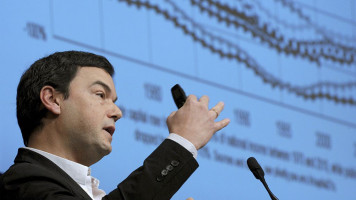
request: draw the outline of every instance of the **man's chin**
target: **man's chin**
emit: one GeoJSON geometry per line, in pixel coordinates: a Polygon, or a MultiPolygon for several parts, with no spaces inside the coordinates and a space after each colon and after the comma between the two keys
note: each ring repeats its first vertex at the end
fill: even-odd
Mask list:
{"type": "Polygon", "coordinates": [[[99,160],[103,158],[105,156],[111,153],[112,149],[112,146],[110,145],[103,145],[105,146],[101,146],[97,148],[96,153],[99,158],[97,159],[99,160]]]}
{"type": "Polygon", "coordinates": [[[103,149],[104,156],[105,156],[111,153],[112,149],[111,143],[110,145],[106,145],[103,149]]]}

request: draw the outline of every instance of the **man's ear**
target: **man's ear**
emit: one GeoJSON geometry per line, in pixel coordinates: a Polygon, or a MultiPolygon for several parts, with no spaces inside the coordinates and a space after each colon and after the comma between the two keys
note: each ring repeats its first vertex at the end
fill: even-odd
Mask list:
{"type": "Polygon", "coordinates": [[[61,112],[60,104],[62,99],[63,99],[63,95],[55,90],[52,86],[45,86],[41,89],[40,94],[40,98],[44,107],[45,107],[51,112],[56,115],[59,115],[61,112]]]}

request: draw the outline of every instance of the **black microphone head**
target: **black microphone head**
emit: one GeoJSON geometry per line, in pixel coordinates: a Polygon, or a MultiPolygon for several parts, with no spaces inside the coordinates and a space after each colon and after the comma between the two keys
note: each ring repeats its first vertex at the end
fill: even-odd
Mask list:
{"type": "Polygon", "coordinates": [[[263,170],[257,161],[254,157],[250,157],[249,159],[248,157],[247,164],[250,170],[254,175],[256,179],[260,179],[264,177],[264,172],[263,170]]]}

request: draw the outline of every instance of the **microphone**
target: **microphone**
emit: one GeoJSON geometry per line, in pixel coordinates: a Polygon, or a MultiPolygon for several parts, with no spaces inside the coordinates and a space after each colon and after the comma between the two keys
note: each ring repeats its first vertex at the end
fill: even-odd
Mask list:
{"type": "Polygon", "coordinates": [[[278,200],[278,199],[270,190],[264,178],[264,172],[262,168],[254,157],[249,157],[247,161],[247,164],[251,172],[252,172],[256,179],[259,179],[262,183],[267,191],[272,200],[278,200]]]}

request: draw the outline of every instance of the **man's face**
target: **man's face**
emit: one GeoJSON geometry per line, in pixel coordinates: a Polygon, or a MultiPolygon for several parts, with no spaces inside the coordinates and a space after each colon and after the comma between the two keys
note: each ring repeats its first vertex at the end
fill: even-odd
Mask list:
{"type": "Polygon", "coordinates": [[[66,147],[79,163],[90,165],[96,162],[106,155],[110,153],[112,149],[111,143],[112,139],[112,135],[115,129],[115,121],[121,118],[122,114],[120,109],[114,103],[117,97],[113,81],[110,75],[105,70],[94,67],[80,67],[75,77],[71,82],[69,88],[69,97],[62,102],[59,124],[61,131],[68,139],[66,143],[66,147]]]}

